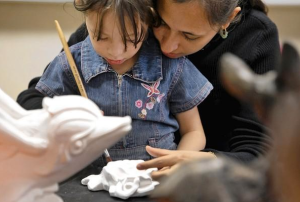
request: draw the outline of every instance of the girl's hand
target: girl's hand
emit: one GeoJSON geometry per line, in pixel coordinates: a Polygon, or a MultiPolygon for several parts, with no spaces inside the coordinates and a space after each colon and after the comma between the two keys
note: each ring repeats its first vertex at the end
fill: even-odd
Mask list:
{"type": "Polygon", "coordinates": [[[213,158],[217,157],[214,154],[206,152],[191,151],[175,150],[167,150],[163,149],[153,148],[149,146],[146,146],[146,151],[152,156],[157,158],[147,161],[146,161],[137,165],[137,169],[141,170],[151,168],[158,168],[158,171],[156,171],[152,172],[152,178],[154,179],[158,179],[164,176],[166,176],[170,174],[178,167],[181,162],[198,159],[207,158],[213,158]]]}

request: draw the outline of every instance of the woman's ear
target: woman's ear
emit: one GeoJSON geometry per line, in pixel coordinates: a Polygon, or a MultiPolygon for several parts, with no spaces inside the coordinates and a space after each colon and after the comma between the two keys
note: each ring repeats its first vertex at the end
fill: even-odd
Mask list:
{"type": "Polygon", "coordinates": [[[228,19],[226,24],[222,25],[222,29],[227,29],[230,24],[237,15],[241,10],[241,7],[236,7],[232,12],[228,19]]]}

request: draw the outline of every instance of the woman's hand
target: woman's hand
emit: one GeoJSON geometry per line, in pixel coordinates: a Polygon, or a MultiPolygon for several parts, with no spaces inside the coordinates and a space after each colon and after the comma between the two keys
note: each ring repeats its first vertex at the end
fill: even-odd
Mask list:
{"type": "Polygon", "coordinates": [[[164,176],[166,176],[173,172],[180,164],[182,162],[198,159],[207,158],[213,158],[217,157],[212,153],[206,152],[191,151],[175,150],[170,150],[154,148],[150,147],[151,146],[146,146],[146,151],[152,156],[157,158],[147,161],[146,161],[137,165],[137,169],[141,170],[151,168],[157,168],[160,170],[152,172],[152,178],[154,179],[158,179],[164,176]]]}

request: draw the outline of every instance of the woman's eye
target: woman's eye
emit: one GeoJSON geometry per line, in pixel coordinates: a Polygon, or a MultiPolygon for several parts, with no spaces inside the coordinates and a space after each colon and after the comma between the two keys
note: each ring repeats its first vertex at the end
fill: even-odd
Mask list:
{"type": "Polygon", "coordinates": [[[107,37],[102,37],[101,39],[101,37],[98,39],[104,41],[108,39],[107,37]]]}
{"type": "Polygon", "coordinates": [[[163,26],[167,25],[161,18],[160,25],[163,26]]]}
{"type": "Polygon", "coordinates": [[[199,39],[200,37],[199,36],[195,37],[191,37],[184,34],[183,34],[185,39],[189,41],[193,41],[199,39]]]}

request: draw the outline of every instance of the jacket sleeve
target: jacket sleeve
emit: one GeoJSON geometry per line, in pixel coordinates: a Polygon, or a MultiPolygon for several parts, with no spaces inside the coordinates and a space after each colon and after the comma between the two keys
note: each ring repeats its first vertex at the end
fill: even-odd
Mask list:
{"type": "MultiPolygon", "coordinates": [[[[41,77],[34,77],[30,82],[28,88],[20,93],[17,98],[17,103],[18,103],[24,108],[28,110],[37,109],[43,108],[42,107],[42,101],[45,96],[41,93],[35,89],[36,84],[37,84],[41,77]]],[[[71,35],[68,41],[68,45],[71,46],[75,44],[84,40],[88,35],[88,34],[85,23],[84,23],[71,35]]],[[[48,63],[44,71],[46,70],[49,65],[48,63]]]]}
{"type": "Polygon", "coordinates": [[[184,58],[180,58],[176,60],[171,59],[171,67],[177,67],[175,75],[172,80],[171,87],[169,90],[168,97],[170,109],[171,113],[174,114],[181,113],[189,110],[199,105],[209,94],[213,88],[212,84],[205,78],[202,74],[188,59],[184,58]]]}

